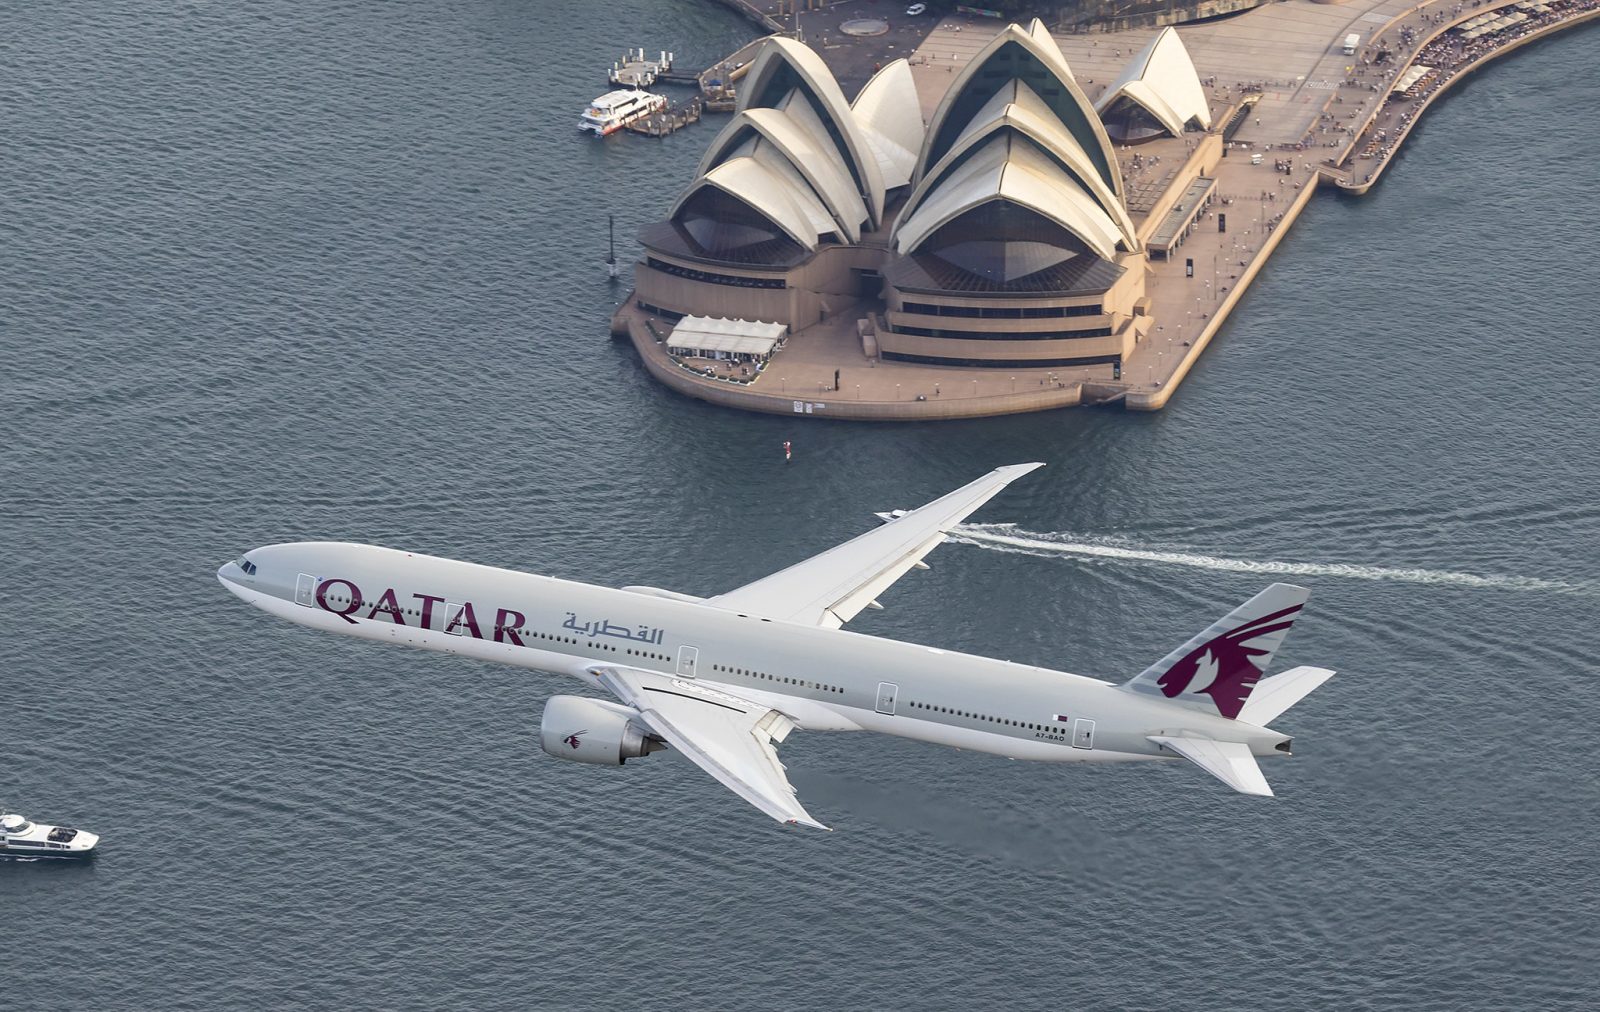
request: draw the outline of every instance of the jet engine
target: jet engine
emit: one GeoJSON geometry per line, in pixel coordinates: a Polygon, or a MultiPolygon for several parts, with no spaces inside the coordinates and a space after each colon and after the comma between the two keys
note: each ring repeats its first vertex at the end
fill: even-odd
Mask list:
{"type": "Polygon", "coordinates": [[[549,698],[544,708],[541,726],[541,747],[547,753],[557,758],[590,764],[618,766],[630,758],[638,758],[665,748],[665,744],[637,721],[639,712],[621,704],[584,697],[559,695],[549,698]]]}

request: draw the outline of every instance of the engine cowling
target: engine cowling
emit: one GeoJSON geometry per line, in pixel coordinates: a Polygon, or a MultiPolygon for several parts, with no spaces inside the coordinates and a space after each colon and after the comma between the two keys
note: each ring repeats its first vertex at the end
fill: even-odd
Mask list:
{"type": "Polygon", "coordinates": [[[621,704],[584,697],[557,695],[549,698],[544,708],[541,724],[541,748],[555,758],[591,764],[614,766],[622,765],[628,758],[638,758],[666,747],[664,743],[650,734],[638,720],[639,712],[621,704]]]}

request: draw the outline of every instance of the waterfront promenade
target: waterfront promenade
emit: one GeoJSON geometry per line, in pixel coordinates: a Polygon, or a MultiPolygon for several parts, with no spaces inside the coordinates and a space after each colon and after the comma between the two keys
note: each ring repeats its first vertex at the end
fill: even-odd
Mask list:
{"type": "MultiPolygon", "coordinates": [[[[1149,261],[1148,299],[1154,324],[1117,373],[1109,366],[1029,370],[951,368],[877,362],[866,354],[855,323],[873,307],[849,307],[793,338],[755,383],[741,384],[702,375],[675,363],[656,338],[671,326],[628,306],[618,313],[613,329],[630,335],[652,375],[683,393],[743,409],[855,419],[960,418],[1101,403],[1151,411],[1164,407],[1321,183],[1360,193],[1374,184],[1428,104],[1469,70],[1545,35],[1600,15],[1600,0],[1565,0],[1527,29],[1444,52],[1440,38],[1455,25],[1486,12],[1514,9],[1515,2],[1359,0],[1337,5],[1291,0],[1218,22],[1179,29],[1210,96],[1217,130],[1248,103],[1215,169],[1214,201],[1196,217],[1173,256],[1149,261]],[[1421,53],[1455,59],[1410,99],[1391,98],[1392,84],[1421,53]],[[1342,53],[1342,40],[1351,33],[1363,37],[1355,57],[1342,53]]],[[[925,118],[930,115],[956,74],[998,29],[993,21],[944,18],[931,28],[910,58],[925,118]]],[[[1096,96],[1156,32],[1151,30],[1057,35],[1058,43],[1088,95],[1096,96]]],[[[1135,218],[1142,199],[1159,202],[1205,135],[1192,133],[1120,152],[1135,218]]],[[[873,52],[871,39],[851,39],[823,51],[824,59],[862,65],[873,52]]]]}

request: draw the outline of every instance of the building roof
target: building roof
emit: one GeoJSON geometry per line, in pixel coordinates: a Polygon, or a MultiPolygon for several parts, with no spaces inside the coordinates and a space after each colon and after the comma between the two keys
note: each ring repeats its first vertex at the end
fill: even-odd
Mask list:
{"type": "Polygon", "coordinates": [[[1103,259],[1114,259],[1122,231],[1092,196],[1055,162],[1032,144],[1013,135],[999,135],[987,142],[981,149],[944,175],[914,211],[901,217],[895,231],[895,248],[903,254],[914,253],[939,227],[984,204],[1001,200],[1023,207],[1064,227],[1103,259]]]}
{"type": "Polygon", "coordinates": [[[1190,182],[1184,193],[1174,204],[1150,238],[1148,248],[1170,251],[1185,233],[1201,206],[1209,197],[1216,184],[1216,179],[1202,176],[1190,182]]]}
{"type": "Polygon", "coordinates": [[[995,93],[1020,79],[1028,84],[1081,149],[1108,189],[1120,197],[1123,184],[1111,142],[1093,107],[1072,74],[1062,53],[1041,21],[1034,19],[1026,30],[1012,23],[1000,32],[969,61],[944,96],[929,123],[918,164],[919,175],[936,166],[995,93]]]}
{"type": "Polygon", "coordinates": [[[1121,102],[1130,102],[1144,110],[1174,136],[1181,136],[1187,124],[1194,122],[1206,130],[1211,124],[1209,103],[1191,59],[1176,30],[1168,26],[1157,34],[1127,65],[1121,74],[1105,91],[1094,107],[1103,117],[1121,102]]]}
{"type": "Polygon", "coordinates": [[[720,189],[761,214],[806,250],[816,250],[822,234],[819,225],[827,229],[832,220],[825,206],[784,159],[760,156],[760,149],[753,141],[746,152],[730,158],[695,181],[675,202],[669,217],[676,218],[680,210],[697,193],[708,186],[720,189]]]}
{"type": "Polygon", "coordinates": [[[878,161],[886,189],[891,189],[909,184],[913,175],[925,132],[920,112],[920,103],[909,64],[905,59],[898,59],[886,65],[869,80],[852,104],[852,111],[878,161]]]}
{"type": "Polygon", "coordinates": [[[851,110],[836,80],[818,55],[803,44],[781,36],[771,36],[764,41],[739,89],[738,112],[760,107],[777,108],[784,106],[796,92],[809,103],[850,174],[867,208],[874,228],[881,221],[884,203],[884,182],[878,160],[851,110]]]}
{"type": "Polygon", "coordinates": [[[677,323],[665,342],[669,349],[680,349],[694,351],[717,351],[736,354],[768,355],[787,332],[787,327],[781,324],[721,318],[686,316],[677,323]]]}
{"type": "Polygon", "coordinates": [[[820,137],[803,115],[810,110],[805,102],[790,105],[796,115],[782,109],[756,108],[739,113],[717,136],[703,157],[697,172],[698,179],[756,141],[756,147],[770,146],[775,154],[786,160],[825,206],[833,221],[832,229],[851,242],[859,241],[861,226],[869,214],[845,167],[824,134],[820,137]]]}
{"type": "Polygon", "coordinates": [[[1047,104],[1023,81],[1017,80],[999,89],[986,105],[977,112],[938,164],[926,170],[902,209],[901,220],[907,220],[926,197],[957,166],[963,163],[975,149],[997,134],[1014,132],[1024,137],[1055,162],[1061,170],[1090,195],[1117,227],[1124,247],[1133,251],[1139,248],[1135,227],[1122,202],[1102,178],[1073,135],[1064,129],[1047,104]]]}

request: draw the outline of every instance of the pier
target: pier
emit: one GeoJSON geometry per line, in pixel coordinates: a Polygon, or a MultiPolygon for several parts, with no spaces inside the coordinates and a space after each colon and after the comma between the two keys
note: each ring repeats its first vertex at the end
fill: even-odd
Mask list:
{"type": "Polygon", "coordinates": [[[664,110],[628,124],[625,129],[640,135],[661,138],[700,120],[704,104],[698,96],[686,102],[670,106],[664,110]]]}
{"type": "Polygon", "coordinates": [[[647,89],[659,81],[666,81],[673,65],[674,55],[662,50],[655,59],[647,58],[643,47],[639,49],[626,51],[622,59],[613,64],[608,73],[609,83],[624,88],[647,89]]]}

